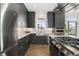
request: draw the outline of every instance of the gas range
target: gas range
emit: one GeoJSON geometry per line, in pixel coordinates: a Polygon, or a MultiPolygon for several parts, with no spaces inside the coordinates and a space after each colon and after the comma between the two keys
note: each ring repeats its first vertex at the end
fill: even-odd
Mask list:
{"type": "Polygon", "coordinates": [[[57,40],[64,43],[65,44],[69,46],[71,46],[75,48],[79,49],[79,39],[74,38],[70,37],[56,37],[56,41],[57,40]]]}

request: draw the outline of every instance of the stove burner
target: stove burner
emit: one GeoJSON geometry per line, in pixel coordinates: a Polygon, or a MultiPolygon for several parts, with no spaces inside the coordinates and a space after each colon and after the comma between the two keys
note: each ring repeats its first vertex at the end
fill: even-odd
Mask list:
{"type": "Polygon", "coordinates": [[[75,48],[78,48],[79,50],[79,39],[74,38],[70,37],[56,37],[56,40],[60,41],[64,43],[69,46],[71,46],[75,48]]]}

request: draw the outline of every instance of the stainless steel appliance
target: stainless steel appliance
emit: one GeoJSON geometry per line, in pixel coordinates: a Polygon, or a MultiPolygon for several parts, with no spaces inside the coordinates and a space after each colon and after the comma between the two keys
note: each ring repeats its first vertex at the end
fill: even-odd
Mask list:
{"type": "Polygon", "coordinates": [[[12,53],[12,52],[16,50],[16,43],[18,42],[17,39],[18,38],[16,33],[15,35],[15,29],[17,26],[16,27],[17,23],[16,25],[17,22],[16,22],[18,14],[17,11],[16,4],[14,3],[10,4],[2,4],[1,15],[1,22],[2,20],[1,25],[2,23],[1,28],[2,26],[1,31],[2,29],[1,36],[2,37],[1,40],[2,40],[1,49],[2,49],[0,53],[1,54],[5,53],[5,55],[16,55],[16,52],[12,53]]]}

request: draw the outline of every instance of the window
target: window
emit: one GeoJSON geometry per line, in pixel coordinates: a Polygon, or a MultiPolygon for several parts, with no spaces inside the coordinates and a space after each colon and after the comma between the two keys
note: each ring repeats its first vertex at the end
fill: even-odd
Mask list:
{"type": "Polygon", "coordinates": [[[36,27],[39,28],[45,28],[46,27],[45,20],[44,18],[38,18],[37,22],[36,23],[36,27]]]}
{"type": "Polygon", "coordinates": [[[75,21],[68,21],[68,25],[69,35],[73,35],[77,36],[77,22],[75,21]]]}

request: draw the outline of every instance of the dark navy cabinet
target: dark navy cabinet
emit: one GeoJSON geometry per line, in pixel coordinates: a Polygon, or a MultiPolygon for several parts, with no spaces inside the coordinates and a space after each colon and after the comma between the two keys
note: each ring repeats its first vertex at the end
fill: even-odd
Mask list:
{"type": "Polygon", "coordinates": [[[27,15],[27,27],[30,28],[34,28],[35,26],[35,12],[28,12],[27,15]]]}
{"type": "Polygon", "coordinates": [[[64,10],[60,10],[62,11],[55,12],[55,28],[60,29],[64,29],[65,19],[65,14],[64,10]]]}
{"type": "Polygon", "coordinates": [[[47,37],[48,36],[36,36],[35,34],[31,34],[30,37],[30,44],[48,44],[47,37]]]}
{"type": "Polygon", "coordinates": [[[65,14],[64,10],[60,10],[62,11],[53,12],[49,12],[47,13],[48,23],[48,28],[55,28],[60,29],[64,29],[65,19],[65,14]]]}
{"type": "Polygon", "coordinates": [[[26,36],[24,37],[20,39],[19,38],[18,45],[18,54],[20,55],[24,55],[27,50],[29,47],[29,36],[26,36]]]}
{"type": "Polygon", "coordinates": [[[48,28],[54,28],[55,26],[55,13],[53,12],[49,12],[47,13],[48,23],[48,28]]]}

